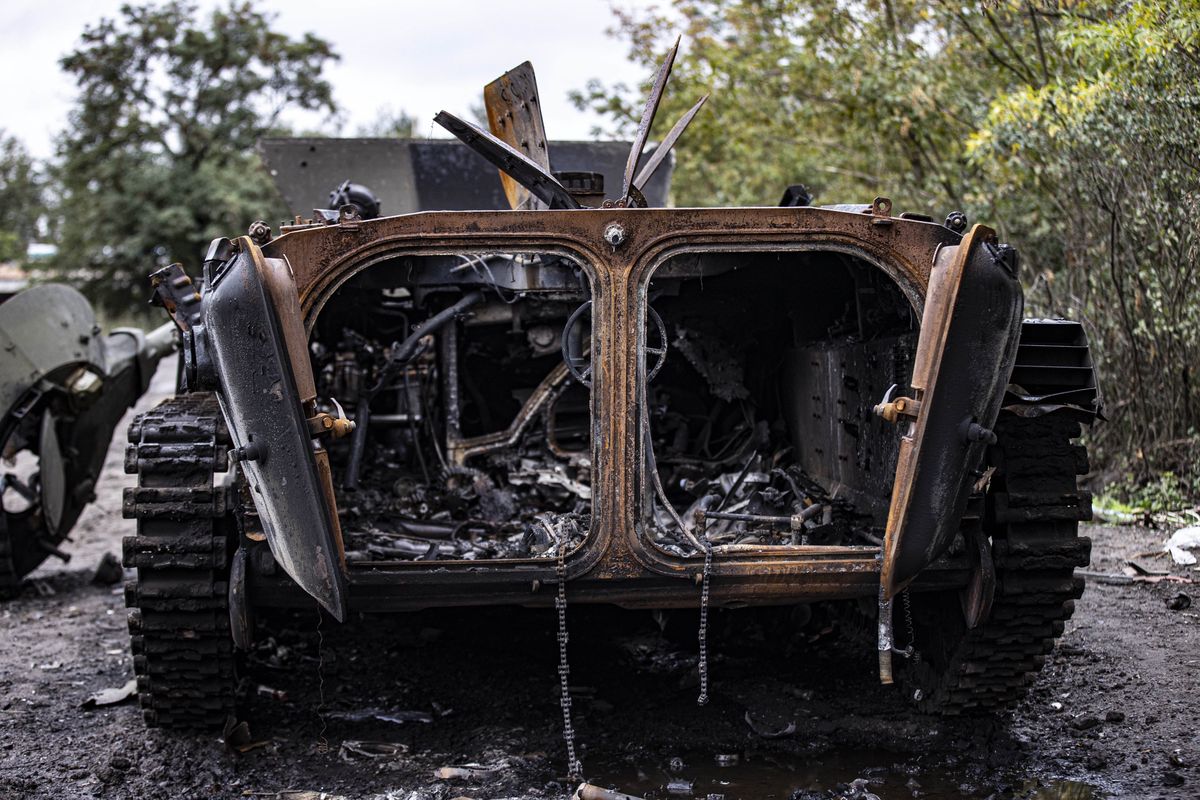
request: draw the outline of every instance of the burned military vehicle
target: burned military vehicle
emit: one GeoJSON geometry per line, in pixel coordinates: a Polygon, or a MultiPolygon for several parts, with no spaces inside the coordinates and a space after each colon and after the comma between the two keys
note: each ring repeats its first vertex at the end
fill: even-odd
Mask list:
{"type": "MultiPolygon", "coordinates": [[[[1068,321],[1023,320],[1016,254],[984,226],[893,211],[890,201],[812,208],[797,189],[777,208],[662,208],[669,151],[698,105],[649,154],[642,153],[671,61],[661,68],[628,159],[614,171],[565,164],[544,133],[531,69],[525,64],[486,87],[490,132],[442,112],[436,120],[463,142],[391,143],[402,177],[376,198],[359,184],[340,185],[333,208],[210,246],[201,281],[172,266],[154,275],[157,295],[182,331],[185,391],[137,420],[130,430],[128,468],[139,476],[124,505],[138,532],[125,541],[125,563],[139,573],[126,594],[141,703],[152,726],[219,726],[233,707],[237,654],[252,642],[254,608],[319,603],[331,616],[452,605],[602,603],[634,608],[701,608],[701,689],[707,608],[848,601],[875,619],[880,677],[899,680],[920,708],[951,714],[996,708],[1019,697],[1071,614],[1090,547],[1077,531],[1091,504],[1075,483],[1087,460],[1076,438],[1100,413],[1095,379],[1082,327],[1068,321]],[[476,206],[368,217],[421,206],[455,179],[454,165],[469,156],[500,168],[501,178],[476,206]],[[510,210],[490,207],[502,184],[510,210]]],[[[328,147],[352,157],[347,143],[298,142],[287,157],[308,170],[328,147]]]]}

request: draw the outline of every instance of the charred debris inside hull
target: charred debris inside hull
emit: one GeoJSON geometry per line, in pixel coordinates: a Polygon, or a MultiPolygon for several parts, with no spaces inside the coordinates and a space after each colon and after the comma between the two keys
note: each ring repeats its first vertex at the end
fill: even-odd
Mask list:
{"type": "MultiPolygon", "coordinates": [[[[338,398],[356,423],[352,436],[329,447],[347,562],[525,559],[557,557],[561,530],[572,549],[585,541],[591,523],[594,432],[606,427],[593,417],[591,290],[585,265],[557,253],[467,252],[395,256],[350,278],[323,308],[312,331],[311,348],[318,397],[338,398]]],[[[882,268],[847,251],[684,252],[658,265],[646,289],[637,416],[642,458],[637,486],[642,528],[652,543],[675,557],[805,546],[879,548],[883,538],[898,449],[897,437],[871,411],[892,385],[909,385],[919,331],[911,300],[882,268]]],[[[679,120],[657,149],[646,153],[647,139],[677,50],[673,48],[659,69],[620,179],[620,195],[606,199],[603,173],[553,171],[532,68],[526,62],[485,89],[489,131],[442,112],[435,120],[500,172],[507,201],[513,209],[645,208],[650,180],[705,99],[679,120]]],[[[891,204],[882,198],[853,212],[890,215],[891,204]]],[[[604,239],[615,250],[626,237],[621,225],[610,225],[604,239]]],[[[788,192],[784,205],[807,205],[807,191],[788,192]]],[[[357,206],[338,213],[366,216],[357,206]]]]}
{"type": "MultiPolygon", "coordinates": [[[[569,257],[543,253],[465,253],[399,257],[370,267],[347,281],[321,310],[309,343],[319,396],[338,398],[356,424],[354,434],[329,446],[348,562],[554,558],[559,545],[543,524],[548,515],[568,532],[571,549],[585,541],[590,525],[593,480],[590,289],[587,270],[569,257]]],[[[916,348],[917,322],[908,298],[883,270],[849,254],[826,252],[700,253],[675,256],[657,269],[648,286],[641,411],[646,460],[640,483],[643,519],[654,543],[675,556],[696,556],[703,536],[719,552],[795,546],[880,546],[896,454],[895,436],[871,411],[891,384],[907,385],[916,348]]]]}
{"type": "Polygon", "coordinates": [[[879,547],[882,543],[897,450],[896,436],[871,411],[892,384],[908,385],[917,343],[917,320],[908,298],[883,270],[859,258],[838,252],[691,253],[667,260],[652,276],[647,293],[646,342],[653,342],[661,318],[671,356],[653,380],[643,382],[648,476],[642,487],[643,518],[657,545],[676,555],[690,555],[703,537],[717,553],[798,545],[879,547]]]}
{"type": "Polygon", "coordinates": [[[568,531],[572,548],[582,542],[591,521],[591,405],[589,388],[573,378],[563,363],[564,353],[580,358],[589,349],[590,333],[586,317],[573,326],[564,345],[564,329],[573,312],[590,301],[587,273],[572,259],[551,254],[465,253],[457,255],[409,256],[378,264],[350,279],[321,311],[309,345],[320,396],[339,398],[357,424],[354,433],[330,449],[347,561],[554,558],[558,546],[537,518],[550,515],[568,531]]]}

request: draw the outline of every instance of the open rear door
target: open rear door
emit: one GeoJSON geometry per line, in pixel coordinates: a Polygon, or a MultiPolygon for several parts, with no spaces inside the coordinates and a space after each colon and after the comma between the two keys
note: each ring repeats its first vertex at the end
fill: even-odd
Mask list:
{"type": "Polygon", "coordinates": [[[212,263],[202,298],[203,327],[222,408],[268,542],[275,559],[286,572],[336,618],[344,621],[347,603],[344,556],[327,452],[317,436],[330,430],[330,419],[316,410],[316,392],[296,287],[290,267],[285,260],[266,258],[248,238],[242,238],[231,261],[212,263]]]}
{"type": "Polygon", "coordinates": [[[1015,357],[1024,302],[1017,278],[1015,253],[997,245],[993,230],[977,224],[956,247],[944,247],[937,253],[926,297],[912,381],[913,398],[900,398],[877,408],[880,415],[906,426],[901,442],[886,530],[881,579],[884,597],[890,599],[950,545],[964,512],[987,445],[994,440],[993,428],[1015,357]]]}

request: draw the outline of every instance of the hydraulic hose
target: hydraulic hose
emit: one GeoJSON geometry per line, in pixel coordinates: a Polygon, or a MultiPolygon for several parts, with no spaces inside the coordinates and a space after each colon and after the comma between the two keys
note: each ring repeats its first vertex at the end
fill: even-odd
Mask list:
{"type": "Polygon", "coordinates": [[[358,488],[362,459],[364,454],[370,417],[369,403],[418,353],[421,340],[426,336],[437,331],[466,311],[483,301],[485,295],[480,291],[476,290],[467,293],[457,302],[427,319],[416,327],[410,335],[392,349],[387,362],[382,369],[377,383],[360,398],[356,410],[355,427],[352,437],[349,461],[343,482],[343,489],[354,490],[358,488]]]}

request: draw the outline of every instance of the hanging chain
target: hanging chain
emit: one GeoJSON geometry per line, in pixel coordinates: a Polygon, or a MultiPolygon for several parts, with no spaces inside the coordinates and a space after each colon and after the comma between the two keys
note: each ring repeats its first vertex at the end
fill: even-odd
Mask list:
{"type": "Polygon", "coordinates": [[[700,621],[698,634],[699,650],[698,668],[700,685],[700,691],[697,701],[697,705],[704,706],[709,702],[708,687],[708,649],[707,644],[709,599],[712,556],[713,548],[707,536],[707,532],[702,530],[700,540],[704,548],[704,561],[701,587],[700,621]]]}
{"type": "Polygon", "coordinates": [[[910,591],[906,588],[902,593],[905,616],[909,657],[915,661],[919,659],[919,654],[917,654],[915,647],[915,632],[911,604],[910,591]]]}
{"type": "Polygon", "coordinates": [[[582,764],[577,758],[575,746],[575,733],[572,723],[571,706],[572,702],[569,690],[569,667],[567,651],[568,637],[566,615],[566,579],[565,556],[571,539],[560,519],[553,527],[545,518],[540,520],[552,537],[558,539],[558,549],[556,561],[557,593],[555,604],[557,615],[557,636],[559,656],[560,700],[564,726],[563,732],[568,758],[568,778],[573,781],[582,780],[582,764]]]}
{"type": "Polygon", "coordinates": [[[316,609],[317,615],[316,631],[318,639],[317,647],[318,651],[317,666],[318,688],[319,699],[315,710],[321,726],[317,736],[316,750],[318,754],[325,755],[329,753],[330,747],[328,740],[325,735],[327,728],[327,720],[325,714],[325,705],[324,652],[324,637],[322,629],[324,615],[319,604],[316,609]]]}

